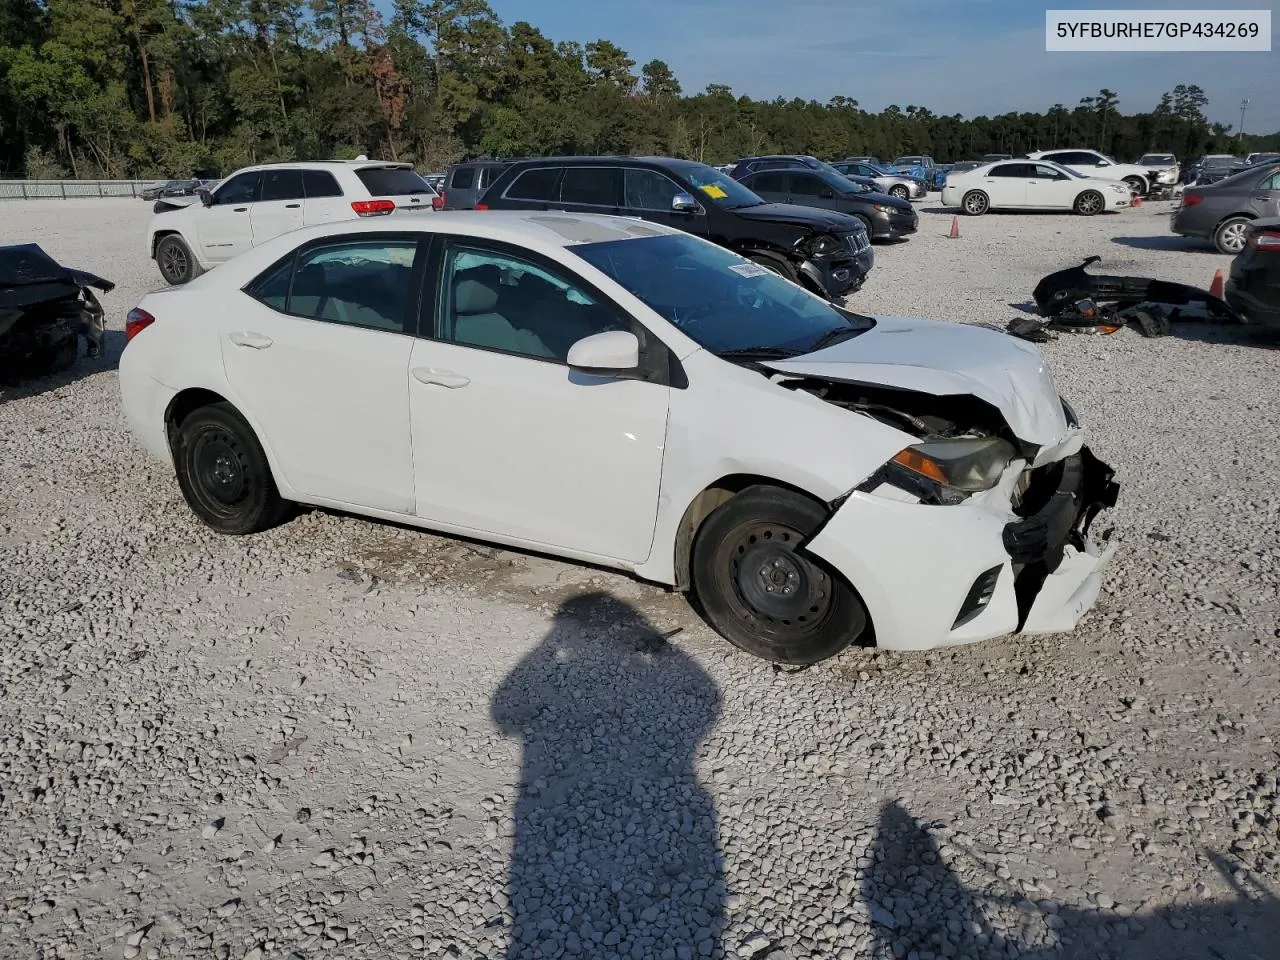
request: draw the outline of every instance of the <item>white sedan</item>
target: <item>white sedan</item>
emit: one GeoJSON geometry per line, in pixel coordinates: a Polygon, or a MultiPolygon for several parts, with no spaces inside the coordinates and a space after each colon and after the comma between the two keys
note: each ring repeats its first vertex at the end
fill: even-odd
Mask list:
{"type": "Polygon", "coordinates": [[[1023,159],[997,162],[957,174],[948,175],[941,194],[943,206],[958,207],[966,214],[977,216],[992,210],[1068,210],[1081,215],[1089,216],[1130,206],[1132,193],[1128,185],[1122,182],[1085,176],[1055,163],[1023,159]]]}
{"type": "Polygon", "coordinates": [[[1093,516],[1116,500],[1111,471],[1090,453],[1075,415],[1058,393],[1037,348],[1000,333],[946,322],[857,316],[721,247],[666,226],[631,219],[541,212],[462,212],[409,222],[344,222],[283,235],[178,288],[150,293],[129,316],[120,373],[124,411],[138,440],[171,466],[191,510],[217,532],[246,535],[285,520],[291,502],[317,505],[614,567],[696,594],[711,625],[737,646],[773,661],[808,664],[859,641],[900,649],[964,643],[1008,633],[1069,631],[1093,604],[1112,546],[1102,550],[1088,532],[1093,516]]]}

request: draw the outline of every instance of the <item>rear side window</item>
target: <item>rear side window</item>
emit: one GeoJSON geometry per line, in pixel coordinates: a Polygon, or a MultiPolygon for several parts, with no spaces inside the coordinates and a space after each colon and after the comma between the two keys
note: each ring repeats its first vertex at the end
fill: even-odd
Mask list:
{"type": "Polygon", "coordinates": [[[553,201],[558,199],[558,184],[560,168],[554,167],[544,167],[526,170],[520,174],[506,191],[504,196],[511,199],[542,201],[553,201]]]}
{"type": "Polygon", "coordinates": [[[565,203],[614,207],[619,205],[621,170],[615,167],[569,167],[565,169],[560,200],[565,203]]]}
{"type": "Polygon", "coordinates": [[[487,189],[501,174],[505,169],[504,167],[490,166],[481,169],[480,184],[481,189],[487,189]]]}
{"type": "Polygon", "coordinates": [[[1278,172],[1262,182],[1259,189],[1268,190],[1280,190],[1280,172],[1278,172]]]}
{"type": "Polygon", "coordinates": [[[466,189],[473,186],[476,169],[472,167],[458,167],[453,170],[450,182],[451,187],[459,189],[466,189]]]}
{"type": "Polygon", "coordinates": [[[429,189],[422,178],[409,169],[399,168],[374,167],[358,169],[355,173],[372,197],[388,197],[430,193],[429,189]]]}
{"type": "Polygon", "coordinates": [[[283,170],[268,170],[263,172],[261,186],[260,200],[264,202],[303,199],[303,182],[301,171],[294,169],[283,170]]]}
{"type": "Polygon", "coordinates": [[[336,179],[329,172],[322,170],[304,170],[302,175],[305,194],[306,198],[342,197],[342,191],[336,179]]]}
{"type": "Polygon", "coordinates": [[[752,177],[746,185],[752,190],[758,193],[762,192],[783,193],[787,192],[786,174],[777,172],[765,172],[752,177]]]}

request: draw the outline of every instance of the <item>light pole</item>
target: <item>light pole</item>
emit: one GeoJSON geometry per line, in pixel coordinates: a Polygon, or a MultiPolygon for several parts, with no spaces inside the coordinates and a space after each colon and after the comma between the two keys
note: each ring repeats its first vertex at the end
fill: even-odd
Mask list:
{"type": "Polygon", "coordinates": [[[1250,102],[1250,99],[1242,99],[1241,104],[1241,115],[1237,138],[1239,143],[1241,139],[1244,131],[1244,121],[1245,113],[1250,102]]]}

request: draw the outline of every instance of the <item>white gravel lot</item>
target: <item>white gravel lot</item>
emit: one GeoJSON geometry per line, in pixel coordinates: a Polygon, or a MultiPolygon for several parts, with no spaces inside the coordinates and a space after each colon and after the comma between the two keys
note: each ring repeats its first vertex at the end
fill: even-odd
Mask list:
{"type": "MultiPolygon", "coordinates": [[[[1056,375],[1123,485],[1120,506],[1105,517],[1123,543],[1097,608],[1073,635],[1007,639],[915,656],[858,650],[807,671],[785,672],[732,651],[676,597],[618,575],[317,511],[253,539],[219,538],[194,522],[169,472],[143,458],[122,425],[113,357],[0,394],[0,956],[137,958],[488,957],[689,958],[1275,958],[1280,935],[1280,705],[1279,350],[1228,328],[1186,327],[1166,339],[1065,337],[1045,347],[1056,375]]],[[[922,204],[922,232],[905,244],[877,248],[877,266],[855,308],[1004,326],[1042,275],[1097,252],[1105,269],[1206,285],[1228,260],[1167,235],[1167,203],[1091,219],[1051,215],[962,217],[956,241],[934,195],[922,204]]],[[[118,282],[104,301],[112,329],[159,276],[143,252],[148,203],[82,200],[0,204],[0,243],[37,240],[55,257],[118,282]]]]}

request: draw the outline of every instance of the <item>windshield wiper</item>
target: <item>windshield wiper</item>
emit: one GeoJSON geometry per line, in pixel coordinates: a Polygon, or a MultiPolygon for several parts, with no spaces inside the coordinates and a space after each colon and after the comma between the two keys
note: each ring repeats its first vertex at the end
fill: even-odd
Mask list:
{"type": "Polygon", "coordinates": [[[734,360],[771,360],[784,359],[798,355],[798,351],[772,346],[754,346],[716,352],[715,355],[723,359],[734,360]]]}
{"type": "Polygon", "coordinates": [[[807,352],[812,353],[831,345],[839,341],[856,335],[865,331],[856,327],[850,326],[842,328],[834,328],[821,335],[809,348],[807,352]]]}

